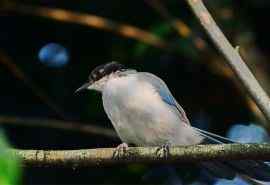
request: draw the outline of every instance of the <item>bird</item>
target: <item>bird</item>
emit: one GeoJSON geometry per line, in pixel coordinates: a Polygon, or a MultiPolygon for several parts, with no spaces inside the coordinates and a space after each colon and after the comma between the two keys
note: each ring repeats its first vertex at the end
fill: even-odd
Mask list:
{"type": "MultiPolygon", "coordinates": [[[[138,72],[137,70],[128,68],[121,64],[116,62],[110,62],[98,66],[92,70],[86,83],[76,90],[76,92],[84,90],[94,90],[100,92],[102,95],[103,106],[106,113],[122,142],[118,147],[116,151],[122,149],[127,150],[130,143],[142,147],[153,146],[160,147],[165,155],[169,151],[169,147],[174,146],[182,146],[202,144],[213,144],[236,143],[229,139],[210,132],[205,131],[192,126],[184,110],[176,100],[163,80],[152,73],[144,72],[138,72]]],[[[243,175],[252,179],[266,182],[270,181],[270,167],[264,161],[258,160],[239,160],[237,161],[216,161],[202,162],[199,164],[216,177],[223,178],[232,179],[237,175],[243,175]]]]}

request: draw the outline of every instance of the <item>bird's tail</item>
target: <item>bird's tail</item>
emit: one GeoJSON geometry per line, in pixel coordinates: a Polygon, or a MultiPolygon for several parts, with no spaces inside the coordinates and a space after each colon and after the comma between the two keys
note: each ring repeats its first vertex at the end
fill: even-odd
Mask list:
{"type": "MultiPolygon", "coordinates": [[[[235,160],[231,161],[219,161],[203,162],[201,165],[206,169],[212,174],[220,178],[232,179],[237,175],[243,175],[248,177],[254,180],[262,181],[266,182],[270,182],[270,166],[263,161],[259,160],[235,160]]],[[[197,132],[205,138],[203,142],[203,144],[212,144],[233,143],[237,143],[225,137],[224,137],[193,127],[197,132]]]]}
{"type": "Polygon", "coordinates": [[[270,181],[270,166],[261,161],[245,160],[240,160],[236,161],[221,161],[205,162],[201,164],[202,166],[215,176],[220,178],[233,179],[237,174],[239,175],[243,175],[255,180],[261,181],[268,182],[270,181]]]}

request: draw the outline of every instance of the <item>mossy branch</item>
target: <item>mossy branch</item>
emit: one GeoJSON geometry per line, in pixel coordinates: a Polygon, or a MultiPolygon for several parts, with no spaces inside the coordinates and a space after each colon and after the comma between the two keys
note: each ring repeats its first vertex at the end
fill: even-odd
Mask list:
{"type": "Polygon", "coordinates": [[[157,152],[157,147],[131,147],[125,155],[119,158],[113,158],[114,148],[103,148],[93,149],[71,150],[55,151],[35,150],[29,150],[11,149],[12,154],[20,157],[26,166],[47,167],[45,166],[54,167],[68,167],[72,168],[76,167],[95,166],[97,167],[102,166],[139,163],[148,164],[174,164],[186,162],[192,162],[196,163],[200,161],[219,160],[238,160],[251,159],[270,160],[270,144],[223,144],[219,145],[201,145],[187,146],[171,147],[168,158],[163,158],[157,157],[156,150],[157,152]]]}

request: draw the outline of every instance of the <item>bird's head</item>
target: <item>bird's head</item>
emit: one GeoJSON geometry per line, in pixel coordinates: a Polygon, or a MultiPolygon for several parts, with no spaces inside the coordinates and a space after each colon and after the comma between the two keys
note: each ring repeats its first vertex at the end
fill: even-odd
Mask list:
{"type": "Polygon", "coordinates": [[[102,91],[104,87],[106,84],[110,79],[119,77],[121,74],[121,72],[126,72],[124,71],[128,70],[125,66],[116,62],[110,62],[96,67],[90,74],[87,82],[75,91],[77,92],[87,89],[91,90],[102,91]]]}

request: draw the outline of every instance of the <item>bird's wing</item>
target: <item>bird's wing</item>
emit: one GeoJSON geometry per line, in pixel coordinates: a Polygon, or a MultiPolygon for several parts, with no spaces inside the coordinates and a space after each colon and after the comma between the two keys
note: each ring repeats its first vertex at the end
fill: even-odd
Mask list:
{"type": "Polygon", "coordinates": [[[189,121],[184,110],[183,109],[174,98],[171,93],[164,81],[162,80],[158,77],[150,73],[144,72],[139,72],[138,75],[139,80],[145,81],[149,83],[153,86],[160,96],[164,102],[176,109],[179,114],[179,116],[184,123],[188,124],[198,133],[205,138],[204,143],[210,143],[214,144],[214,143],[218,144],[225,143],[233,143],[235,142],[229,139],[200,129],[191,126],[189,121]]]}
{"type": "Polygon", "coordinates": [[[163,101],[169,105],[176,109],[179,114],[180,119],[185,123],[188,124],[190,124],[185,112],[183,109],[177,102],[172,95],[166,84],[165,84],[163,80],[162,80],[158,77],[150,73],[144,72],[139,72],[138,75],[139,80],[145,81],[151,84],[155,89],[160,96],[163,101]]]}
{"type": "MultiPolygon", "coordinates": [[[[237,173],[247,175],[252,178],[259,180],[266,181],[270,181],[270,167],[262,161],[258,160],[255,161],[251,160],[230,161],[222,162],[223,161],[203,162],[201,165],[205,167],[211,172],[219,177],[224,178],[232,179],[237,173]]],[[[155,89],[159,94],[163,101],[177,110],[179,114],[179,116],[185,123],[190,124],[188,119],[183,109],[176,101],[169,90],[167,86],[161,79],[154,75],[149,73],[144,72],[140,72],[138,76],[142,81],[146,81],[153,85],[155,89]]],[[[235,142],[227,138],[196,128],[190,125],[196,132],[205,138],[202,144],[214,144],[231,143],[235,143],[235,142]]]]}

